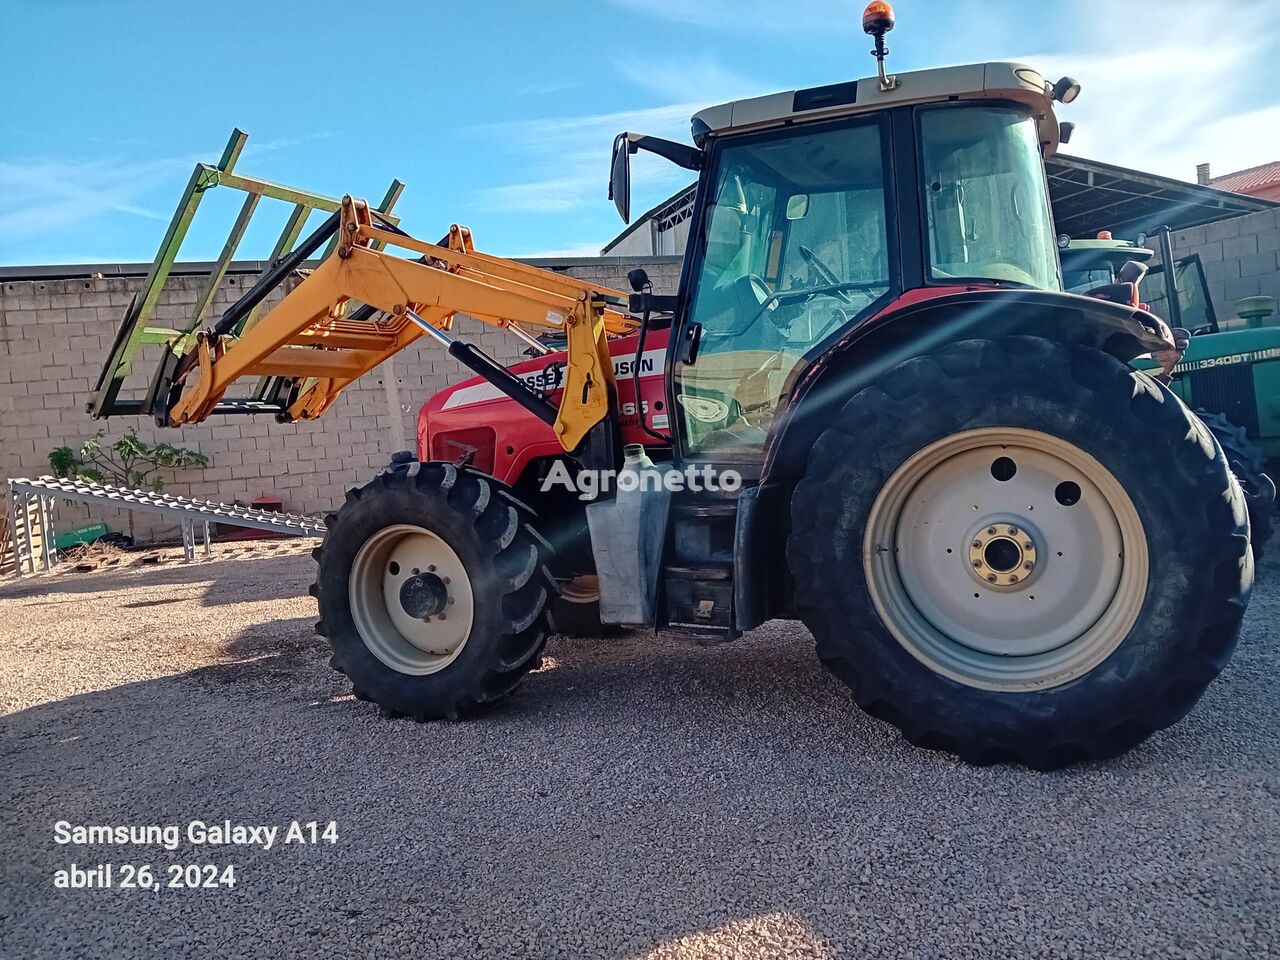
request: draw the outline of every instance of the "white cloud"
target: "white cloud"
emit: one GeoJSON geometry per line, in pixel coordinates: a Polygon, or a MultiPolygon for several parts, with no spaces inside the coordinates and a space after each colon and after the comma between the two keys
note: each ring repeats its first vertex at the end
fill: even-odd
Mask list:
{"type": "MultiPolygon", "coordinates": [[[[482,189],[473,204],[478,208],[531,213],[561,213],[601,205],[605,200],[610,152],[614,135],[627,130],[688,142],[688,119],[702,104],[678,103],[659,107],[603,114],[509,122],[476,128],[480,132],[500,140],[507,148],[521,151],[532,176],[520,182],[482,189]]],[[[637,197],[657,194],[652,202],[685,183],[690,175],[667,161],[640,153],[634,160],[633,175],[637,197]]]]}
{"type": "MultiPolygon", "coordinates": [[[[55,235],[66,237],[71,231],[112,215],[122,215],[163,222],[171,220],[172,211],[154,209],[140,201],[167,184],[182,184],[197,163],[216,161],[217,154],[133,160],[117,156],[78,160],[37,158],[23,161],[0,161],[0,233],[28,238],[55,235]]],[[[300,139],[279,139],[246,145],[245,155],[251,157],[266,155],[332,134],[319,134],[300,139]]],[[[179,198],[176,191],[169,202],[176,204],[179,198]]]]}
{"type": "Polygon", "coordinates": [[[158,184],[177,176],[195,163],[192,159],[169,159],[120,164],[105,160],[0,162],[0,229],[0,233],[32,235],[58,233],[108,214],[123,214],[161,221],[169,219],[167,214],[140,205],[137,201],[158,184]]]}
{"type": "Polygon", "coordinates": [[[1059,118],[1078,123],[1075,136],[1065,152],[1186,180],[1194,179],[1197,162],[1211,162],[1216,175],[1278,158],[1280,138],[1275,134],[1280,107],[1255,105],[1260,71],[1276,55],[1280,31],[1280,6],[1269,4],[1240,4],[1232,16],[1215,17],[1211,36],[1191,28],[1204,22],[1205,5],[1177,0],[1142,18],[1141,30],[1117,29],[1113,6],[1093,4],[1077,11],[1073,19],[1080,32],[1072,35],[1060,52],[1019,56],[1051,78],[1067,72],[1081,81],[1084,90],[1076,103],[1059,109],[1059,118]]]}
{"type": "Polygon", "coordinates": [[[690,60],[667,57],[626,58],[619,61],[616,66],[625,78],[640,88],[669,102],[686,103],[697,103],[703,106],[756,95],[773,90],[777,85],[765,81],[759,76],[749,76],[725,67],[713,59],[701,58],[690,60]]]}
{"type": "MultiPolygon", "coordinates": [[[[690,116],[709,104],[750,96],[772,88],[765,79],[744,76],[705,56],[690,60],[672,57],[639,59],[623,57],[616,63],[620,74],[636,86],[665,101],[661,106],[591,115],[547,118],[481,126],[476,131],[502,140],[504,148],[521,152],[532,175],[520,182],[485,188],[472,204],[477,208],[513,212],[556,214],[599,207],[605,199],[611,146],[615,135],[626,130],[688,143],[690,116]]],[[[689,183],[691,173],[661,159],[641,152],[633,158],[633,210],[642,210],[689,183]]]]}

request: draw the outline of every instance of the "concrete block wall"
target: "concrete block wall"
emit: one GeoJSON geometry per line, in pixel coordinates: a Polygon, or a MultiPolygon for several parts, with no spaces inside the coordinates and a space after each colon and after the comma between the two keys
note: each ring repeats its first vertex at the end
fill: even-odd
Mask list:
{"type": "MultiPolygon", "coordinates": [[[[281,425],[269,417],[213,417],[204,423],[179,430],[157,428],[149,419],[132,417],[93,421],[83,409],[128,303],[143,282],[142,275],[125,277],[0,281],[0,479],[48,474],[48,454],[58,446],[76,447],[102,428],[108,444],[132,427],[148,442],[160,440],[198,450],[210,459],[208,468],[162,472],[166,493],[205,499],[248,502],[263,495],[278,496],[291,512],[321,512],[339,503],[346,489],[367,480],[387,463],[400,435],[406,447],[415,447],[417,410],[431,394],[472,374],[433,344],[423,339],[345,390],[333,407],[316,422],[281,425]],[[395,409],[387,385],[388,367],[395,378],[395,409]]],[[[626,290],[626,272],[638,263],[648,269],[657,293],[674,292],[679,276],[680,258],[533,260],[539,266],[626,290]]],[[[520,360],[523,343],[499,331],[460,317],[457,329],[505,364],[520,360]]],[[[173,276],[157,308],[158,323],[186,318],[196,299],[200,278],[173,276]]],[[[101,520],[117,530],[129,530],[129,519],[121,513],[62,504],[57,510],[61,526],[101,520]]],[[[134,515],[134,535],[141,541],[177,537],[177,526],[141,513],[134,515]]],[[[226,280],[210,313],[216,316],[254,277],[231,275],[226,280]]],[[[145,354],[123,395],[141,387],[153,368],[145,354]]]]}
{"type": "MultiPolygon", "coordinates": [[[[1280,298],[1280,207],[1175,232],[1171,236],[1175,257],[1199,253],[1215,309],[1220,320],[1235,317],[1235,302],[1245,297],[1264,295],[1280,298]]],[[[1153,238],[1148,244],[1157,250],[1156,262],[1160,262],[1158,245],[1153,238]]]]}

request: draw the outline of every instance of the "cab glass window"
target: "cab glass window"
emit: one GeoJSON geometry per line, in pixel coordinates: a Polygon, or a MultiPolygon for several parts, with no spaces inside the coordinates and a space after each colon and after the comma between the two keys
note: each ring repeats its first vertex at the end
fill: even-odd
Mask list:
{"type": "Polygon", "coordinates": [[[1026,109],[1015,107],[954,104],[919,109],[922,172],[927,218],[928,277],[935,282],[978,280],[1049,290],[1060,290],[1055,244],[1042,159],[1035,122],[1026,109]]]}
{"type": "Polygon", "coordinates": [[[694,289],[688,322],[700,325],[701,345],[694,362],[676,367],[676,394],[689,451],[760,455],[780,399],[798,366],[820,345],[846,328],[890,287],[886,196],[880,125],[863,121],[856,124],[760,136],[720,147],[715,184],[702,223],[703,258],[694,289]]]}

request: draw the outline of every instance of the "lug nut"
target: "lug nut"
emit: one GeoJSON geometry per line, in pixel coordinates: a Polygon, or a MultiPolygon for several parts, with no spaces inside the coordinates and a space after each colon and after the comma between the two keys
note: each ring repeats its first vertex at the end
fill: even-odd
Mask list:
{"type": "Polygon", "coordinates": [[[1028,541],[1023,544],[1025,550],[1033,550],[1034,546],[1032,542],[1028,541]]]}
{"type": "Polygon", "coordinates": [[[442,582],[447,585],[451,582],[449,577],[444,577],[443,579],[442,577],[442,582]]]}
{"type": "Polygon", "coordinates": [[[997,530],[994,526],[992,526],[987,529],[987,533],[990,534],[994,534],[998,531],[997,530]]]}
{"type": "Polygon", "coordinates": [[[436,568],[437,567],[433,564],[428,566],[428,568],[427,568],[429,572],[435,572],[436,568]]]}
{"type": "Polygon", "coordinates": [[[1029,561],[1025,562],[1023,566],[1025,570],[1029,571],[1033,569],[1035,564],[1029,561]]]}
{"type": "Polygon", "coordinates": [[[980,560],[975,559],[971,562],[974,568],[980,568],[982,564],[980,560]]]}
{"type": "Polygon", "coordinates": [[[972,545],[975,548],[981,548],[983,542],[979,540],[975,540],[972,545]]]}
{"type": "Polygon", "coordinates": [[[1009,525],[1008,530],[1008,534],[1012,536],[1016,536],[1019,532],[1017,527],[1013,525],[1009,525]]]}
{"type": "Polygon", "coordinates": [[[994,583],[998,580],[995,574],[988,574],[986,578],[988,582],[994,583]]]}
{"type": "Polygon", "coordinates": [[[1009,583],[1012,584],[1019,582],[1019,577],[1016,575],[1011,575],[1009,579],[1009,583]]]}

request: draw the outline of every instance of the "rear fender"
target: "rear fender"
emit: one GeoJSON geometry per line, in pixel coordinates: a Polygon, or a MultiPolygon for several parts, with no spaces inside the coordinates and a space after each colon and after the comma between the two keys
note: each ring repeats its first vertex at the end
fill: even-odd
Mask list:
{"type": "Polygon", "coordinates": [[[1028,335],[1096,348],[1126,363],[1150,352],[1175,349],[1168,325],[1149,312],[1085,297],[1051,292],[991,289],[967,291],[891,307],[853,330],[800,373],[776,420],[777,427],[767,450],[762,484],[790,486],[804,470],[808,452],[823,426],[846,401],[899,362],[932,351],[949,342],[968,339],[1028,335]]]}

